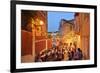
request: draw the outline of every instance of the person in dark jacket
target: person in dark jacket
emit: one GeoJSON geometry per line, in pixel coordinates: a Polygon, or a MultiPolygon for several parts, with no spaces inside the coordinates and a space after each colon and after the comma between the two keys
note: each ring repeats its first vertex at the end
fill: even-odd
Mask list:
{"type": "Polygon", "coordinates": [[[80,48],[77,48],[74,54],[74,55],[73,59],[76,60],[82,60],[83,56],[82,52],[80,48]]]}

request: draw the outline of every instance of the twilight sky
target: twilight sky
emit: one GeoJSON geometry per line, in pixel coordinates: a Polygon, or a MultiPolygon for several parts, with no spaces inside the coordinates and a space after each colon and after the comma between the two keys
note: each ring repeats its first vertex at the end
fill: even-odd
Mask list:
{"type": "Polygon", "coordinates": [[[69,20],[74,19],[74,14],[76,13],[68,12],[60,12],[48,11],[48,16],[47,14],[48,18],[48,32],[53,32],[58,31],[60,20],[63,19],[69,20]]]}

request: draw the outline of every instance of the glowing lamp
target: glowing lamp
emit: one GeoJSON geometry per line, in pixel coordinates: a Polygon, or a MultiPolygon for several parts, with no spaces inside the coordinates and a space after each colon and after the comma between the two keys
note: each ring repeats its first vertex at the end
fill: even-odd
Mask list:
{"type": "Polygon", "coordinates": [[[43,25],[44,23],[41,19],[40,21],[40,25],[43,25]]]}

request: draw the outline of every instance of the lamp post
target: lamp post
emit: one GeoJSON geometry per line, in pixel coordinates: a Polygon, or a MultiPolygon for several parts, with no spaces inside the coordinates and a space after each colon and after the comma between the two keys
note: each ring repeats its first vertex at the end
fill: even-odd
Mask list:
{"type": "MultiPolygon", "coordinates": [[[[48,48],[48,41],[46,36],[46,51],[48,48]]],[[[43,26],[44,23],[41,19],[40,21],[40,25],[43,26]]],[[[41,34],[42,34],[42,33],[41,32],[41,34]]]]}

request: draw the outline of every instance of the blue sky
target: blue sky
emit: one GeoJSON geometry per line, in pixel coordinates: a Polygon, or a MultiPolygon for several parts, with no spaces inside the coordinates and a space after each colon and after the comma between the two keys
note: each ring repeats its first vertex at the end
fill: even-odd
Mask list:
{"type": "Polygon", "coordinates": [[[55,12],[51,11],[49,12],[48,13],[48,32],[53,32],[58,31],[59,25],[60,20],[63,19],[69,20],[74,19],[74,13],[70,12],[55,12]]]}

